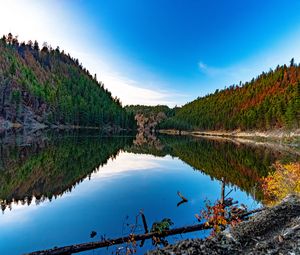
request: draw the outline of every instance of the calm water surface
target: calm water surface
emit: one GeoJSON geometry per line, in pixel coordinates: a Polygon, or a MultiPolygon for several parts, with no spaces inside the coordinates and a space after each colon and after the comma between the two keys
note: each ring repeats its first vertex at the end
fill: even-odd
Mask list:
{"type": "MultiPolygon", "coordinates": [[[[198,223],[194,215],[205,207],[205,200],[215,201],[220,199],[222,180],[226,182],[226,193],[231,191],[230,196],[252,209],[260,205],[263,195],[258,185],[258,180],[267,174],[272,163],[279,158],[294,157],[289,153],[278,151],[264,147],[248,146],[227,141],[217,141],[186,137],[169,137],[165,136],[148,140],[134,139],[134,137],[106,137],[75,135],[60,135],[59,138],[48,137],[44,138],[15,138],[8,140],[3,139],[1,149],[0,184],[0,199],[3,212],[0,216],[0,254],[20,254],[37,250],[97,240],[102,236],[109,238],[130,234],[130,226],[136,222],[136,217],[142,208],[149,224],[169,217],[176,227],[198,223]],[[177,195],[178,190],[190,201],[177,207],[180,199],[177,195]],[[91,240],[90,234],[93,229],[98,235],[91,240]]],[[[169,242],[188,237],[204,237],[208,235],[208,230],[168,238],[169,242]]],[[[110,254],[121,246],[86,252],[81,254],[110,254]]],[[[143,248],[138,248],[138,255],[153,247],[151,241],[147,241],[143,248]]],[[[139,218],[136,233],[143,233],[139,218]]]]}

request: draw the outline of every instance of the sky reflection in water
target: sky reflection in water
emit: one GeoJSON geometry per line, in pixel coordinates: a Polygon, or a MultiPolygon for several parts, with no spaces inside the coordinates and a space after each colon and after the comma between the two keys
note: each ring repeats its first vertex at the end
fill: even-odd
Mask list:
{"type": "MultiPolygon", "coordinates": [[[[196,223],[194,214],[199,212],[203,207],[205,198],[214,201],[219,198],[222,184],[218,181],[212,181],[210,177],[192,169],[191,167],[180,160],[171,156],[157,157],[150,155],[137,154],[122,152],[114,160],[110,159],[106,165],[101,167],[88,178],[74,188],[71,193],[67,193],[51,202],[45,201],[37,206],[32,202],[30,206],[24,205],[13,205],[11,211],[7,210],[0,217],[0,254],[18,254],[35,250],[90,241],[89,234],[94,229],[98,234],[94,240],[99,239],[101,234],[107,237],[115,237],[128,234],[129,228],[124,225],[134,223],[139,210],[143,209],[149,225],[164,218],[171,218],[176,227],[196,223]],[[190,201],[177,208],[177,204],[180,200],[176,194],[179,189],[190,201]]],[[[230,195],[252,208],[256,207],[257,203],[253,199],[237,189],[230,195]]],[[[96,254],[109,254],[115,248],[110,248],[108,252],[106,249],[98,250],[96,254]]],[[[204,233],[190,233],[188,237],[201,237],[204,233]]],[[[143,248],[138,251],[141,252],[150,247],[150,240],[143,248]]],[[[93,254],[92,250],[84,254],[93,254]]]]}

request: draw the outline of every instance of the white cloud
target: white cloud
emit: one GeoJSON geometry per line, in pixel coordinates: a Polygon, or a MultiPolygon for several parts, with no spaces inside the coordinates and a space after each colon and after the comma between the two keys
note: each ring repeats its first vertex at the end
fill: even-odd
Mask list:
{"type": "Polygon", "coordinates": [[[107,73],[102,75],[102,79],[107,86],[107,88],[111,91],[113,95],[119,97],[124,105],[131,104],[136,104],[157,105],[159,104],[173,106],[177,104],[173,100],[173,96],[176,95],[171,92],[160,90],[154,87],[152,88],[143,88],[138,86],[138,82],[134,80],[125,77],[120,74],[114,73],[107,73]]]}
{"type": "Polygon", "coordinates": [[[164,171],[170,169],[164,163],[171,160],[171,156],[161,157],[156,157],[151,155],[137,154],[130,153],[126,152],[121,152],[116,159],[110,159],[105,166],[100,166],[97,170],[92,176],[93,179],[97,178],[101,178],[117,176],[125,174],[128,172],[137,171],[142,171],[149,170],[149,171],[161,169],[165,165],[164,171]]]}
{"type": "Polygon", "coordinates": [[[168,105],[172,107],[178,105],[178,101],[173,100],[180,98],[183,102],[187,95],[174,91],[159,89],[161,81],[153,81],[149,80],[142,85],[141,86],[142,82],[128,77],[121,72],[115,70],[109,62],[106,62],[100,58],[93,58],[92,55],[82,52],[76,52],[76,54],[83,61],[85,66],[93,73],[97,73],[97,79],[103,82],[106,88],[111,92],[113,96],[120,98],[123,105],[137,104],[154,105],[168,105]]]}
{"type": "MultiPolygon", "coordinates": [[[[23,205],[20,201],[11,203],[11,210],[7,208],[1,216],[0,227],[2,227],[6,225],[13,225],[23,223],[32,220],[32,215],[38,208],[36,204],[37,201],[35,197],[33,197],[30,205],[24,204],[23,205]]],[[[50,201],[46,200],[41,203],[39,203],[39,208],[49,206],[49,202],[50,201]]]]}
{"type": "Polygon", "coordinates": [[[207,66],[209,65],[202,63],[204,62],[199,62],[198,64],[200,71],[211,79],[217,78],[218,79],[222,78],[224,82],[225,81],[228,82],[228,80],[234,81],[234,82],[238,81],[243,80],[244,77],[256,71],[257,67],[254,69],[251,65],[245,66],[242,64],[225,67],[219,67],[207,66]]]}
{"type": "Polygon", "coordinates": [[[71,54],[72,57],[77,58],[92,74],[97,73],[98,79],[104,82],[105,86],[113,95],[121,99],[123,105],[132,104],[142,104],[151,105],[164,104],[175,107],[176,103],[174,100],[185,102],[185,95],[172,91],[163,90],[163,83],[152,79],[148,80],[147,75],[139,74],[137,79],[131,79],[125,72],[124,61],[120,59],[115,59],[115,56],[110,56],[103,45],[92,45],[92,33],[88,34],[89,27],[83,22],[78,24],[78,14],[71,11],[64,7],[64,1],[53,1],[45,0],[41,1],[29,0],[0,0],[0,35],[9,33],[10,32],[14,35],[19,35],[19,40],[36,40],[41,44],[46,41],[53,47],[60,46],[60,48],[71,54]],[[117,61],[123,62],[121,66],[116,65],[117,61]]]}
{"type": "Polygon", "coordinates": [[[200,70],[204,72],[206,72],[207,68],[207,65],[200,61],[198,64],[200,70]]]}
{"type": "MultiPolygon", "coordinates": [[[[97,73],[98,79],[104,82],[106,88],[115,96],[119,97],[124,105],[129,104],[146,104],[150,105],[165,104],[172,106],[182,104],[198,96],[211,92],[215,89],[250,80],[264,71],[268,71],[270,67],[275,68],[277,64],[288,63],[293,56],[297,63],[300,59],[300,29],[292,33],[282,41],[270,46],[268,50],[259,52],[253,57],[241,61],[230,66],[222,67],[206,64],[204,60],[197,63],[199,69],[203,76],[193,88],[192,95],[186,95],[175,90],[169,90],[163,89],[171,86],[154,75],[135,67],[133,63],[122,58],[115,51],[113,55],[100,40],[95,44],[93,34],[87,20],[78,21],[78,17],[85,17],[72,8],[65,8],[66,3],[72,5],[71,1],[45,0],[41,1],[35,0],[0,0],[0,36],[9,32],[19,35],[19,40],[37,39],[41,45],[45,40],[54,47],[59,46],[74,57],[79,59],[91,73],[97,73]],[[128,66],[133,68],[135,74],[126,72],[128,66]]],[[[97,32],[102,34],[101,28],[97,24],[97,32]]],[[[184,83],[179,91],[185,91],[184,83]]],[[[106,37],[100,34],[101,39],[106,37]]]]}
{"type": "Polygon", "coordinates": [[[198,61],[198,67],[200,72],[205,75],[207,84],[211,85],[211,87],[218,88],[222,88],[233,84],[237,84],[241,81],[244,82],[249,81],[263,72],[267,72],[270,68],[275,69],[277,65],[289,64],[290,59],[295,57],[295,62],[300,61],[300,29],[297,29],[287,37],[285,37],[282,41],[270,46],[268,50],[265,50],[257,53],[256,55],[232,65],[223,67],[211,66],[208,65],[202,61],[198,61]]]}
{"type": "Polygon", "coordinates": [[[62,48],[66,48],[70,47],[70,50],[74,49],[74,45],[73,40],[77,34],[79,37],[82,32],[78,26],[74,26],[75,17],[65,12],[62,5],[59,1],[50,1],[46,0],[42,1],[26,0],[19,1],[15,0],[0,0],[0,33],[5,34],[10,32],[14,35],[18,35],[20,40],[38,40],[41,44],[45,41],[49,42],[54,47],[59,46],[62,48]]]}
{"type": "Polygon", "coordinates": [[[197,63],[200,71],[204,74],[211,77],[223,75],[228,72],[228,68],[220,68],[209,66],[203,62],[201,61],[197,63]]]}

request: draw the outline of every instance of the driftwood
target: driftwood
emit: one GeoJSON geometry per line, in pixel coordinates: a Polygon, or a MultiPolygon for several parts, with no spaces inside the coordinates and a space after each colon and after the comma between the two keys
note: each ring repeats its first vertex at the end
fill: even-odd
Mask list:
{"type": "MultiPolygon", "coordinates": [[[[149,233],[148,228],[148,227],[147,223],[146,218],[142,210],[141,209],[140,214],[142,218],[143,226],[144,226],[145,234],[149,233]]],[[[145,240],[145,239],[141,241],[140,246],[141,247],[143,247],[145,240]]]]}
{"type": "Polygon", "coordinates": [[[154,237],[164,237],[172,235],[187,233],[202,230],[212,228],[206,224],[198,224],[191,226],[183,227],[167,230],[160,232],[152,232],[144,234],[136,234],[138,235],[131,234],[131,235],[114,239],[108,239],[103,241],[83,243],[81,244],[67,246],[59,248],[55,248],[47,250],[38,251],[27,254],[28,255],[69,255],[71,254],[94,249],[99,248],[108,247],[114,245],[121,244],[126,242],[130,242],[132,240],[138,241],[143,240],[150,239],[154,237]]]}
{"type": "Polygon", "coordinates": [[[260,208],[249,211],[247,211],[239,215],[240,220],[241,219],[244,219],[251,215],[262,211],[266,209],[267,208],[262,207],[264,208],[260,208]]]}
{"type": "Polygon", "coordinates": [[[188,202],[188,201],[179,191],[177,192],[178,196],[182,199],[181,201],[177,203],[177,207],[178,207],[182,204],[188,202]]]}
{"type": "Polygon", "coordinates": [[[178,190],[177,192],[178,196],[182,199],[182,201],[188,202],[188,201],[178,190]]]}
{"type": "Polygon", "coordinates": [[[145,232],[146,235],[149,231],[148,232],[148,227],[145,215],[144,215],[143,211],[140,211],[140,212],[142,219],[143,224],[145,232]]]}
{"type": "MultiPolygon", "coordinates": [[[[29,255],[68,255],[94,249],[99,248],[107,247],[132,241],[132,240],[137,241],[141,241],[153,238],[154,237],[164,237],[174,235],[187,233],[201,230],[210,229],[213,227],[204,223],[203,224],[199,224],[167,230],[160,232],[153,232],[142,234],[131,234],[128,236],[121,237],[113,239],[109,239],[101,241],[91,242],[74,245],[67,246],[45,250],[38,251],[26,254],[29,255]]],[[[266,208],[262,208],[247,212],[241,215],[241,218],[246,217],[254,213],[260,212],[266,208]]]]}

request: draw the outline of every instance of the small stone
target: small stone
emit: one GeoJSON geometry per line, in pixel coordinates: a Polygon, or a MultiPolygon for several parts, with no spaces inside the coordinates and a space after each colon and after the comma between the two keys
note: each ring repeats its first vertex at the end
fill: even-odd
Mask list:
{"type": "Polygon", "coordinates": [[[278,238],[278,240],[281,244],[284,240],[283,236],[279,235],[278,238]]]}

